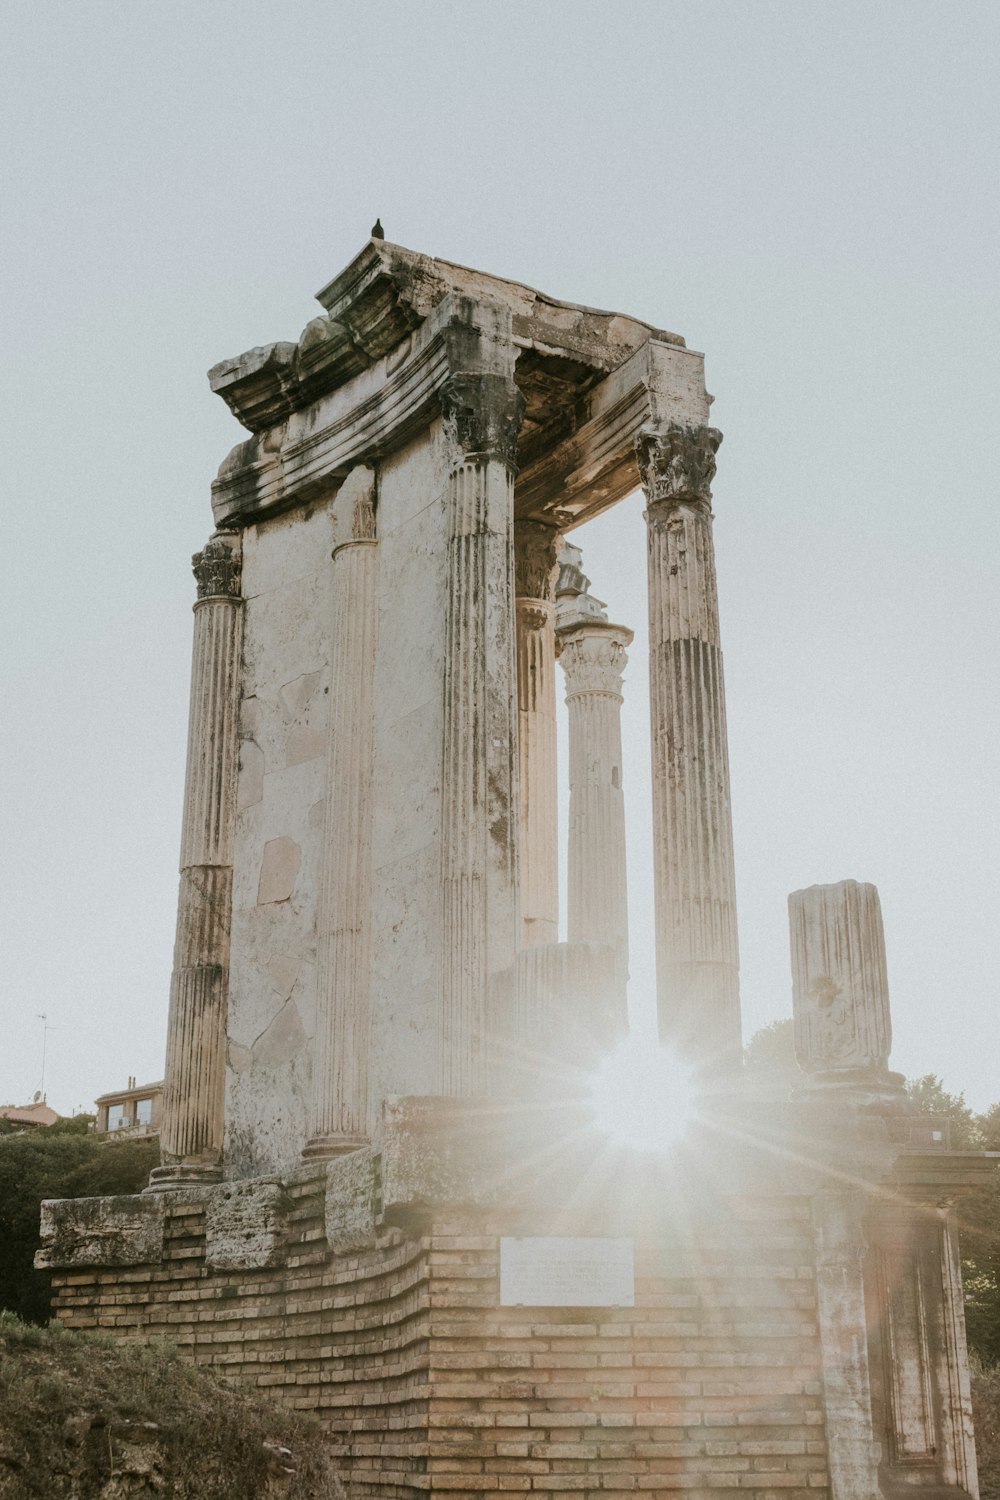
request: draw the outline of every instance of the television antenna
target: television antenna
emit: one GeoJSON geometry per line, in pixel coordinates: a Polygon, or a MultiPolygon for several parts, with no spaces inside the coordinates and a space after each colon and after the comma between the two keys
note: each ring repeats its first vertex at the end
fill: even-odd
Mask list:
{"type": "Polygon", "coordinates": [[[45,1078],[47,1043],[47,1033],[49,1029],[55,1029],[50,1027],[46,1013],[36,1013],[38,1019],[43,1020],[43,1035],[41,1069],[41,1079],[39,1088],[35,1096],[35,1101],[45,1100],[45,1078]]]}

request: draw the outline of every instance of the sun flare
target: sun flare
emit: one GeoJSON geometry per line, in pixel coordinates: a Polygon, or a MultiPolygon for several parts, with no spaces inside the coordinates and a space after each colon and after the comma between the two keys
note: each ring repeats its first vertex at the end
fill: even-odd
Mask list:
{"type": "Polygon", "coordinates": [[[630,1036],[601,1063],[592,1078],[589,1094],[596,1128],[615,1143],[637,1151],[651,1153],[665,1151],[679,1140],[695,1112],[695,1094],[691,1070],[672,1053],[651,1039],[630,1036]]]}

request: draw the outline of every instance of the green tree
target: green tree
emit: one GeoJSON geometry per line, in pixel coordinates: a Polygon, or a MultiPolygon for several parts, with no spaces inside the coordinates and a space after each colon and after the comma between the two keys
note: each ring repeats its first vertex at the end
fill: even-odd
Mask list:
{"type": "Polygon", "coordinates": [[[50,1275],[33,1269],[33,1258],[39,1243],[40,1206],[43,1199],[130,1194],[141,1191],[159,1158],[158,1141],[148,1138],[107,1139],[88,1135],[71,1121],[0,1138],[0,1309],[10,1310],[29,1322],[46,1323],[50,1313],[50,1275]]]}
{"type": "Polygon", "coordinates": [[[971,1109],[966,1103],[964,1093],[952,1094],[946,1090],[937,1075],[927,1074],[919,1078],[907,1081],[905,1086],[908,1099],[921,1112],[944,1117],[949,1125],[950,1147],[954,1150],[981,1150],[981,1131],[979,1121],[971,1109]]]}
{"type": "MultiPolygon", "coordinates": [[[[1000,1169],[996,1170],[990,1183],[960,1199],[956,1205],[965,1302],[967,1336],[970,1348],[986,1365],[1000,1365],[1000,1169]]],[[[948,1121],[951,1150],[1000,1150],[1000,1102],[978,1116],[968,1107],[963,1093],[951,1094],[934,1073],[907,1082],[906,1089],[909,1100],[919,1109],[948,1121]]]]}
{"type": "Polygon", "coordinates": [[[794,1041],[794,1023],[790,1017],[773,1021],[754,1033],[744,1051],[747,1076],[749,1081],[763,1085],[793,1084],[804,1081],[796,1059],[794,1041]]]}

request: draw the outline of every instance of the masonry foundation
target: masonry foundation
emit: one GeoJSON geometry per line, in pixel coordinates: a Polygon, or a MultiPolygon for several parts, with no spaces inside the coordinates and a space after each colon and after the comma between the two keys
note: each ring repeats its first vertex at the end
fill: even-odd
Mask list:
{"type": "Polygon", "coordinates": [[[659,1159],[625,1154],[599,1139],[576,1108],[515,1111],[484,1101],[403,1100],[388,1106],[382,1148],[304,1167],[286,1177],[129,1199],[86,1200],[48,1205],[43,1259],[54,1268],[57,1313],[63,1324],[131,1338],[167,1338],[192,1356],[320,1416],[341,1456],[351,1493],[383,1497],[536,1490],[580,1497],[683,1492],[716,1500],[739,1493],[809,1497],[976,1493],[968,1391],[950,1389],[956,1342],[963,1340],[957,1264],[946,1205],[990,1165],[934,1147],[929,1121],[893,1110],[833,1116],[825,1105],[750,1104],[700,1117],[674,1152],[659,1159]],[[565,1255],[556,1273],[579,1302],[530,1304],[531,1281],[504,1288],[503,1256],[524,1249],[565,1255]],[[601,1304],[571,1263],[581,1246],[603,1256],[610,1244],[625,1248],[626,1264],[614,1302],[601,1304]]]}

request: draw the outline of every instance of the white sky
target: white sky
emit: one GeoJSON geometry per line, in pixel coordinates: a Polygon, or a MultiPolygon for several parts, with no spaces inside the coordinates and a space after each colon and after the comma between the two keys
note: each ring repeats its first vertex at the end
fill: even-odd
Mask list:
{"type": "MultiPolygon", "coordinates": [[[[997,368],[998,7],[991,2],[513,0],[363,4],[249,0],[4,0],[0,93],[3,273],[0,410],[6,577],[2,589],[4,784],[0,1101],[24,1102],[40,1083],[42,1012],[49,1016],[47,1094],[66,1113],[108,1089],[161,1076],[176,889],[193,589],[188,558],[210,533],[209,480],[241,431],[203,376],[218,359],[298,332],[320,308],[311,298],[360,249],[377,214],[394,241],[679,331],[706,356],[715,421],[725,432],[715,496],[740,904],[745,1033],[791,1010],[785,900],[791,888],[850,877],[878,883],[886,922],[897,1069],[938,1073],[979,1108],[1000,1097],[998,1019],[997,368]]],[[[626,723],[635,1007],[642,1018],[652,989],[644,662],[638,642],[628,676],[626,723]]],[[[644,527],[635,500],[573,536],[614,619],[645,628],[644,527]]]]}

